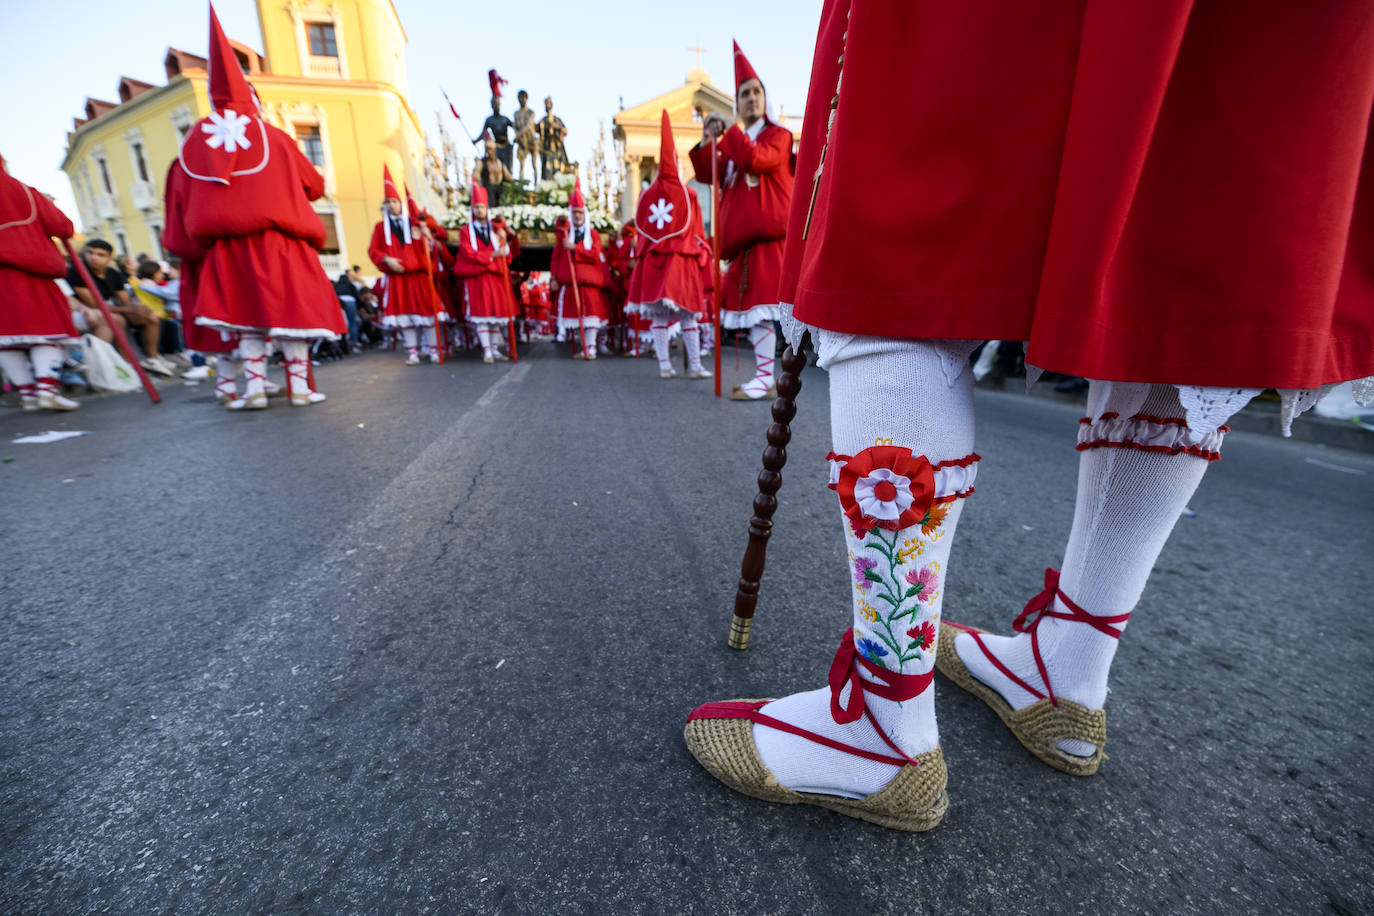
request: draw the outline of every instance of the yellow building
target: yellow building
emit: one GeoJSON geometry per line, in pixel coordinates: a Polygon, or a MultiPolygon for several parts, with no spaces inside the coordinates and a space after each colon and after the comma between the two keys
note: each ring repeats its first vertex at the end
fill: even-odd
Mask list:
{"type": "MultiPolygon", "coordinates": [[[[428,207],[434,195],[424,180],[426,148],[419,120],[406,98],[405,34],[391,0],[257,0],[263,54],[231,40],[242,68],[261,98],[264,119],[295,137],[306,155],[324,174],[326,193],[315,205],[329,237],[320,261],[331,278],[352,262],[373,273],[365,252],[381,206],[383,163],[428,207]]],[[[165,175],[188,128],[210,111],[205,58],[170,47],[164,60],[167,84],[155,86],[125,77],[118,84],[118,103],[87,98],[84,118],[76,118],[61,168],[71,180],[85,235],[106,237],[119,253],[160,255],[165,175]]]]}

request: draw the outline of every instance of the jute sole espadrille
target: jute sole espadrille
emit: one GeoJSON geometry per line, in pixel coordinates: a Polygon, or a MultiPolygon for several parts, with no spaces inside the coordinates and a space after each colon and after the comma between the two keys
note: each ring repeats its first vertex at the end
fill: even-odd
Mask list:
{"type": "Polygon", "coordinates": [[[746,719],[713,718],[691,720],[686,725],[684,735],[689,751],[716,778],[734,790],[758,799],[785,804],[811,804],[889,828],[913,832],[929,830],[941,822],[948,807],[947,774],[940,747],[914,758],[920,766],[903,765],[889,784],[877,792],[862,799],[796,792],[781,786],[759,758],[752,734],[753,723],[746,719]]]}
{"type": "MultiPolygon", "coordinates": [[[[1107,755],[1102,751],[1106,741],[1105,712],[1059,698],[1057,707],[1043,698],[1024,708],[1015,711],[998,692],[974,677],[959,657],[954,647],[954,639],[964,631],[947,623],[939,631],[936,667],[941,674],[991,707],[1025,748],[1051,767],[1075,776],[1094,775],[1107,755]],[[1080,757],[1061,751],[1056,745],[1067,738],[1094,744],[1096,750],[1092,756],[1080,757]]],[[[970,627],[981,634],[989,631],[970,627]]]]}

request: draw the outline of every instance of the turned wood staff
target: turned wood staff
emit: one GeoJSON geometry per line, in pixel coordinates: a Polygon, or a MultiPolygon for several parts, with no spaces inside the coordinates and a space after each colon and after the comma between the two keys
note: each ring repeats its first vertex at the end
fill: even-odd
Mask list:
{"type": "MultiPolygon", "coordinates": [[[[711,138],[711,157],[712,167],[711,190],[712,216],[712,266],[713,288],[712,292],[713,316],[715,334],[714,347],[715,394],[719,399],[722,395],[722,379],[721,349],[723,342],[722,334],[720,256],[720,228],[718,220],[720,195],[719,190],[717,152],[717,139],[714,134],[711,138]]],[[[744,640],[747,646],[747,635],[744,640]]]]}
{"type": "Polygon", "coordinates": [[[762,576],[765,567],[767,543],[773,528],[772,517],[778,505],[776,495],[782,483],[782,470],[787,460],[786,448],[791,438],[790,424],[796,413],[795,400],[802,386],[800,374],[805,365],[805,333],[797,349],[789,346],[781,357],[782,371],[777,380],[778,395],[771,407],[773,421],[766,433],[767,444],[762,455],[763,468],[757,477],[758,491],[753,501],[753,511],[748,530],[748,544],[742,561],[728,643],[734,649],[747,649],[762,576]]]}
{"type": "Polygon", "coordinates": [[[138,360],[120,324],[116,322],[100,290],[85,264],[83,259],[78,256],[69,239],[61,240],[73,264],[96,305],[102,313],[107,324],[114,334],[119,350],[136,372],[146,392],[154,404],[160,403],[161,397],[138,360]]]}
{"type": "MultiPolygon", "coordinates": [[[[586,358],[585,345],[585,332],[582,301],[580,295],[580,291],[576,275],[576,269],[573,254],[573,248],[565,248],[568,260],[575,303],[577,308],[579,324],[579,338],[576,344],[584,359],[586,358]]],[[[575,236],[574,227],[569,223],[568,235],[564,239],[573,239],[575,248],[575,236]]]]}

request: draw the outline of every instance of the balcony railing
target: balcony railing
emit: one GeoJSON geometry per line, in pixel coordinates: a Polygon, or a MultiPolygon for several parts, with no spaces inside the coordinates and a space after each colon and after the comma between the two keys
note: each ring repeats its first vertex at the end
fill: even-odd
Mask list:
{"type": "Polygon", "coordinates": [[[120,218],[121,212],[117,198],[112,194],[98,194],[96,197],[96,209],[98,217],[103,220],[110,220],[120,218]]]}
{"type": "Polygon", "coordinates": [[[339,275],[344,269],[344,260],[341,254],[337,252],[331,253],[321,253],[318,255],[322,268],[331,281],[339,275]]]}
{"type": "Polygon", "coordinates": [[[317,56],[311,55],[306,58],[306,75],[315,78],[341,78],[340,60],[336,57],[317,56]]]}
{"type": "Polygon", "coordinates": [[[155,210],[158,204],[158,196],[151,182],[138,181],[131,184],[131,201],[136,208],[142,211],[155,210]]]}

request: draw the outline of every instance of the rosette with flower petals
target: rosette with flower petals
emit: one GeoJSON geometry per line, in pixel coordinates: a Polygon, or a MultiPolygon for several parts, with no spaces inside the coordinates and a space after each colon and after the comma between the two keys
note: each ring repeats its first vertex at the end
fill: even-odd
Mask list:
{"type": "Polygon", "coordinates": [[[921,523],[931,505],[935,494],[934,470],[925,456],[914,456],[909,448],[893,446],[872,446],[853,456],[840,470],[836,488],[843,510],[856,530],[870,531],[875,527],[896,531],[921,523]]]}

